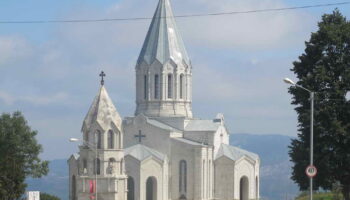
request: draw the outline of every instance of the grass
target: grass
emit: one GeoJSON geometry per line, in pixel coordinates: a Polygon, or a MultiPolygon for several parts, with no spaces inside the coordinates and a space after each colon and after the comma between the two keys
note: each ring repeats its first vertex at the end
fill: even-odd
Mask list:
{"type": "MultiPolygon", "coordinates": [[[[330,192],[319,192],[321,193],[316,193],[313,195],[313,199],[316,200],[342,200],[342,196],[341,194],[337,194],[330,192]]],[[[303,195],[298,197],[294,200],[309,200],[309,195],[303,195]]]]}

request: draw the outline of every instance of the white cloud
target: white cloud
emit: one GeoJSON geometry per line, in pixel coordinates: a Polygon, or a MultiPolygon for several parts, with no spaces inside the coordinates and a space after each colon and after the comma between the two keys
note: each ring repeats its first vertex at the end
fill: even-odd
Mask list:
{"type": "Polygon", "coordinates": [[[11,105],[15,102],[15,98],[7,93],[3,91],[0,91],[0,100],[2,100],[5,104],[10,105],[11,105]]]}
{"type": "MultiPolygon", "coordinates": [[[[201,17],[178,19],[179,25],[181,25],[181,29],[184,33],[187,41],[190,41],[202,46],[218,48],[223,48],[257,50],[269,49],[285,47],[294,43],[309,34],[311,17],[302,12],[296,11],[286,11],[282,12],[276,12],[256,13],[201,17]]],[[[184,2],[182,8],[187,8],[187,13],[213,13],[220,12],[243,11],[258,10],[270,8],[280,8],[289,6],[279,0],[239,0],[235,1],[229,0],[194,0],[184,2]]]]}
{"type": "Polygon", "coordinates": [[[31,55],[32,51],[32,48],[27,41],[23,38],[16,36],[0,36],[0,69],[3,67],[8,67],[10,66],[4,64],[8,64],[14,62],[18,59],[22,59],[31,55]]]}
{"type": "Polygon", "coordinates": [[[66,104],[63,102],[67,101],[68,97],[67,93],[62,92],[51,95],[36,94],[32,94],[24,96],[20,96],[11,94],[7,92],[1,91],[0,92],[0,98],[4,103],[8,105],[12,105],[16,103],[23,102],[28,103],[34,105],[47,105],[55,103],[57,103],[66,104]]]}

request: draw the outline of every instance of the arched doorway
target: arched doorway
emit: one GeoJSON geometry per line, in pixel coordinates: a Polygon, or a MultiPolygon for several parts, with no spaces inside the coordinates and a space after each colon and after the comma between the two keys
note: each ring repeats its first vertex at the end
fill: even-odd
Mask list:
{"type": "Polygon", "coordinates": [[[134,180],[131,176],[129,176],[127,182],[128,180],[127,185],[127,189],[128,191],[127,196],[127,200],[134,200],[134,195],[135,191],[134,180]]]}
{"type": "Polygon", "coordinates": [[[72,197],[72,200],[76,200],[77,199],[76,196],[76,178],[74,174],[72,177],[72,195],[71,193],[72,197]]]}
{"type": "Polygon", "coordinates": [[[149,177],[146,182],[146,200],[157,200],[157,181],[155,177],[149,177]]]}
{"type": "Polygon", "coordinates": [[[243,176],[240,180],[240,200],[249,200],[249,181],[247,177],[245,176],[243,176]]]}

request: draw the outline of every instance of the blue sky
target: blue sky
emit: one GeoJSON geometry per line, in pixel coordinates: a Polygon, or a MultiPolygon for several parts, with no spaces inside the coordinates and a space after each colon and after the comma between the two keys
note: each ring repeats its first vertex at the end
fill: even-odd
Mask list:
{"type": "MultiPolygon", "coordinates": [[[[122,116],[132,116],[135,108],[134,89],[134,67],[150,22],[146,21],[68,24],[0,24],[0,93],[0,112],[11,112],[18,110],[23,112],[32,128],[39,131],[38,140],[44,147],[43,159],[66,158],[77,150],[76,145],[68,142],[69,137],[81,137],[80,129],[83,119],[99,87],[99,73],[102,69],[107,73],[106,86],[109,93],[122,116]]],[[[178,19],[178,26],[182,34],[194,68],[193,81],[194,86],[193,97],[193,108],[195,117],[211,119],[219,112],[224,113],[231,133],[277,134],[296,136],[297,132],[296,114],[290,104],[291,98],[287,91],[287,86],[281,81],[285,77],[295,78],[290,71],[292,64],[304,50],[304,41],[308,39],[311,32],[317,30],[317,24],[323,13],[330,13],[335,7],[328,7],[268,13],[261,13],[224,16],[178,19]]],[[[0,20],[28,20],[79,19],[129,17],[148,17],[153,15],[157,0],[36,0],[1,0],[0,5],[0,20]]],[[[249,10],[331,3],[336,1],[324,0],[172,0],[175,14],[182,14],[249,10]]],[[[340,11],[349,18],[350,6],[339,6],[340,11]]]]}

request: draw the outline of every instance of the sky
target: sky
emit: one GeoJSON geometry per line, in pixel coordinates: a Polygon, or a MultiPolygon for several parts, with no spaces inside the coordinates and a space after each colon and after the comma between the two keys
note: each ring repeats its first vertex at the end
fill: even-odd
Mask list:
{"type": "MultiPolygon", "coordinates": [[[[81,138],[81,131],[82,122],[99,88],[99,74],[102,69],[107,74],[105,85],[115,105],[122,116],[133,116],[135,108],[135,65],[151,20],[133,21],[88,23],[20,24],[0,24],[0,113],[22,111],[32,129],[38,131],[37,140],[43,145],[44,151],[40,156],[44,159],[62,159],[77,151],[77,145],[68,141],[72,137],[81,138]]],[[[217,113],[223,113],[230,133],[279,134],[296,137],[297,133],[297,116],[291,103],[291,95],[287,93],[288,86],[281,81],[286,77],[296,78],[291,71],[292,65],[304,51],[304,42],[309,39],[311,32],[317,31],[317,24],[324,13],[331,13],[336,6],[275,12],[188,18],[178,18],[177,22],[193,66],[193,111],[196,118],[213,119],[217,113]]],[[[151,17],[159,0],[98,0],[0,0],[0,21],[23,20],[97,19],[107,18],[151,17]]],[[[171,0],[175,15],[238,11],[299,6],[340,2],[331,0],[171,0]]],[[[350,5],[337,6],[345,16],[350,17],[350,5]]]]}

